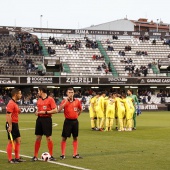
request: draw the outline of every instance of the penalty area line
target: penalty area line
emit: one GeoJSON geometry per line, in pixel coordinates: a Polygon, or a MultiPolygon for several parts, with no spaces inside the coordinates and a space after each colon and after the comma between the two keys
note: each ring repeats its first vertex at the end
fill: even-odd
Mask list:
{"type": "MultiPolygon", "coordinates": [[[[52,161],[48,161],[48,163],[50,163],[62,166],[68,167],[73,169],[84,170],[91,170],[89,169],[88,169],[81,167],[71,165],[63,163],[52,161]]],[[[19,156],[26,158],[31,158],[29,159],[33,158],[31,156],[23,155],[22,154],[19,156]]],[[[1,150],[0,149],[0,153],[5,153],[5,154],[8,152],[1,150]]],[[[41,159],[38,160],[43,161],[41,159]]],[[[12,153],[13,155],[15,154],[13,153],[12,153]]]]}

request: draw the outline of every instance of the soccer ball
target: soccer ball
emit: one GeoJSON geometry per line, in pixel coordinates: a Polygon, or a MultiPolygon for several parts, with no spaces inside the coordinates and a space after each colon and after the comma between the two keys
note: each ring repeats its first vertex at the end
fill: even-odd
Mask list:
{"type": "Polygon", "coordinates": [[[41,159],[44,161],[49,161],[51,156],[48,152],[44,152],[43,154],[42,152],[41,159]]]}

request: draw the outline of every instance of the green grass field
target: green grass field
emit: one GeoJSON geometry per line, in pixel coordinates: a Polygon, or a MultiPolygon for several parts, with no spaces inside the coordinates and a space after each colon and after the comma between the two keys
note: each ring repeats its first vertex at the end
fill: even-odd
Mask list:
{"type": "MultiPolygon", "coordinates": [[[[53,127],[54,155],[57,159],[56,163],[63,163],[65,164],[85,168],[83,169],[102,170],[170,170],[170,143],[170,112],[163,111],[165,112],[143,112],[137,119],[137,130],[130,132],[118,132],[114,130],[110,132],[90,131],[90,124],[89,115],[83,112],[79,118],[80,125],[79,144],[79,152],[83,159],[76,160],[72,158],[72,140],[71,138],[67,140],[66,155],[66,160],[59,160],[60,152],[61,131],[64,119],[63,114],[53,115],[53,123],[57,123],[57,126],[53,127]]],[[[7,155],[1,151],[6,151],[7,138],[5,130],[5,114],[0,114],[0,170],[6,170],[10,169],[15,170],[39,170],[46,169],[53,170],[51,169],[66,170],[71,169],[70,167],[66,167],[62,165],[54,164],[47,162],[37,161],[39,162],[30,162],[30,158],[25,158],[27,162],[16,164],[11,164],[7,163],[7,155]]],[[[19,125],[22,138],[21,150],[20,154],[32,157],[33,155],[35,137],[34,133],[34,129],[36,117],[34,114],[20,114],[20,121],[19,125]]],[[[40,147],[39,158],[42,152],[48,151],[45,138],[44,136],[40,147]]]]}

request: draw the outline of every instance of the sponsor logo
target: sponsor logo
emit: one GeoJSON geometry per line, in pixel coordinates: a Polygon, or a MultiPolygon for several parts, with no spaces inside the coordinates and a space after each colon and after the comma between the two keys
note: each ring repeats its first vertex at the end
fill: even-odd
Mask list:
{"type": "Polygon", "coordinates": [[[132,35],[140,35],[140,32],[132,32],[132,35]]]}
{"type": "Polygon", "coordinates": [[[158,110],[158,105],[139,105],[139,108],[142,110],[158,110]]]}
{"type": "Polygon", "coordinates": [[[26,32],[33,32],[34,28],[30,27],[21,27],[21,31],[26,32]]]}
{"type": "Polygon", "coordinates": [[[145,36],[149,36],[149,32],[145,32],[144,34],[145,36]]]}
{"type": "Polygon", "coordinates": [[[78,34],[89,34],[88,30],[75,30],[75,33],[78,34]]]}
{"type": "Polygon", "coordinates": [[[34,83],[53,83],[53,78],[51,77],[27,77],[27,84],[34,83]]]}
{"type": "Polygon", "coordinates": [[[161,79],[147,79],[147,82],[150,83],[161,83],[161,79]]]}
{"type": "Polygon", "coordinates": [[[125,78],[108,78],[108,81],[123,82],[125,82],[129,79],[125,78]]]}
{"type": "Polygon", "coordinates": [[[161,36],[161,33],[153,33],[153,35],[157,36],[161,36]]]}
{"type": "Polygon", "coordinates": [[[141,84],[145,83],[145,80],[143,79],[142,78],[140,82],[141,84]]]}
{"type": "Polygon", "coordinates": [[[12,80],[12,78],[0,78],[0,84],[16,84],[17,83],[16,80],[12,80]]]}
{"type": "Polygon", "coordinates": [[[86,83],[84,84],[92,83],[93,79],[92,78],[82,77],[67,77],[66,79],[66,83],[71,83],[69,84],[76,83],[86,83]]]}
{"type": "Polygon", "coordinates": [[[124,35],[128,35],[128,33],[126,31],[122,34],[124,35]]]}
{"type": "Polygon", "coordinates": [[[20,107],[21,113],[34,113],[36,111],[36,107],[34,106],[24,106],[26,107],[22,106],[20,107]]]}

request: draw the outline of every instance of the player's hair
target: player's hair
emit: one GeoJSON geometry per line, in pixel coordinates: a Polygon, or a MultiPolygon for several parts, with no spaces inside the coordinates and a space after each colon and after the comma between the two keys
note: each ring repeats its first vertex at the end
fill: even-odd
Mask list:
{"type": "Polygon", "coordinates": [[[132,89],[127,89],[129,90],[133,95],[133,90],[132,89]]]}
{"type": "Polygon", "coordinates": [[[121,96],[124,98],[126,98],[126,94],[124,93],[123,92],[121,96]]]}
{"type": "Polygon", "coordinates": [[[44,93],[47,93],[47,88],[43,86],[41,86],[37,88],[44,93]]]}
{"type": "Polygon", "coordinates": [[[74,91],[74,89],[70,87],[66,89],[68,90],[66,91],[74,91]]]}
{"type": "Polygon", "coordinates": [[[106,92],[104,91],[102,91],[101,94],[106,94],[106,92]]]}
{"type": "Polygon", "coordinates": [[[12,89],[11,94],[12,97],[16,95],[14,94],[16,94],[20,93],[18,92],[22,90],[19,90],[21,89],[16,88],[12,89]]]}

